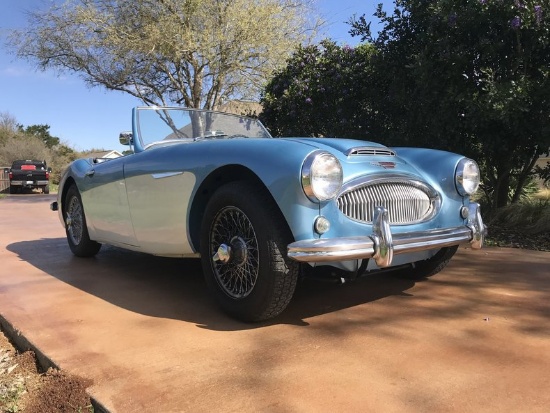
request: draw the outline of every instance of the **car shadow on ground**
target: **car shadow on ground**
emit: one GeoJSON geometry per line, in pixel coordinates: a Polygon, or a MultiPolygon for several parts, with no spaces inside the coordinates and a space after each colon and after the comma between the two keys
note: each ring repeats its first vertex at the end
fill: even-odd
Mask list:
{"type": "Polygon", "coordinates": [[[44,201],[48,202],[52,202],[56,200],[57,194],[44,194],[37,192],[31,192],[30,191],[20,194],[3,194],[2,202],[12,202],[17,205],[33,203],[44,203],[44,201]]]}
{"type": "Polygon", "coordinates": [[[278,318],[265,322],[248,324],[233,320],[221,312],[211,298],[203,278],[200,260],[163,258],[103,245],[99,254],[92,258],[80,258],[73,256],[69,249],[65,237],[18,242],[8,245],[7,249],[43,272],[43,276],[51,276],[121,308],[147,316],[182,320],[195,323],[198,327],[222,331],[246,330],[277,324],[288,324],[307,327],[309,318],[364,304],[387,297],[409,295],[406,291],[414,286],[414,282],[380,274],[363,277],[353,282],[342,284],[307,279],[300,282],[290,306],[278,318]]]}

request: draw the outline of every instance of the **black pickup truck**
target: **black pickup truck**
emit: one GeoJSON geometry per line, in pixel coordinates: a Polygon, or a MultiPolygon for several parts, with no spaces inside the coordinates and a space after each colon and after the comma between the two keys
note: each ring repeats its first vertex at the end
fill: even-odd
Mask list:
{"type": "Polygon", "coordinates": [[[52,169],[47,167],[46,161],[28,160],[17,160],[13,162],[11,169],[6,170],[9,174],[10,186],[10,194],[14,194],[26,188],[34,189],[35,188],[40,188],[44,194],[49,194],[49,176],[52,169]]]}

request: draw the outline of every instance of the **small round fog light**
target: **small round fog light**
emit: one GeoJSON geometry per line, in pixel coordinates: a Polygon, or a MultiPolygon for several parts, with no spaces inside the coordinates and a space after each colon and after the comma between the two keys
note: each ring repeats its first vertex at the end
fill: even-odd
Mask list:
{"type": "Polygon", "coordinates": [[[467,219],[469,216],[469,208],[465,206],[463,206],[460,211],[460,214],[463,219],[467,219]]]}
{"type": "Polygon", "coordinates": [[[322,216],[318,216],[320,217],[317,217],[314,224],[314,228],[317,233],[321,235],[329,231],[330,227],[330,221],[326,218],[322,216]]]}

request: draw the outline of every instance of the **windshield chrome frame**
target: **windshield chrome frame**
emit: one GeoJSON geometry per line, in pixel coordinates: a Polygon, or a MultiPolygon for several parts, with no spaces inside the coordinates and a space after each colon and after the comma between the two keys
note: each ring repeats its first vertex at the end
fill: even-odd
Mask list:
{"type": "MultiPolygon", "coordinates": [[[[134,108],[134,114],[133,118],[134,122],[134,131],[133,135],[134,139],[134,144],[139,147],[139,152],[157,144],[162,144],[163,140],[149,142],[145,142],[143,138],[142,129],[140,122],[140,118],[139,114],[143,111],[163,111],[192,112],[208,114],[212,114],[225,117],[233,117],[241,121],[244,119],[254,122],[258,127],[262,136],[258,136],[259,139],[272,138],[271,134],[269,132],[259,119],[253,118],[249,116],[238,115],[231,113],[216,111],[190,108],[166,106],[140,106],[134,108]]],[[[190,138],[189,143],[199,139],[190,138]]]]}

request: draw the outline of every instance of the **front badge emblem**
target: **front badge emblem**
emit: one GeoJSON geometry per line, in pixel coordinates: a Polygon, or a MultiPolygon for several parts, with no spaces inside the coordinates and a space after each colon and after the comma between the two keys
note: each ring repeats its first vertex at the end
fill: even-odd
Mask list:
{"type": "Polygon", "coordinates": [[[385,161],[382,161],[378,162],[371,162],[372,165],[379,166],[385,169],[394,169],[396,165],[396,163],[394,162],[385,161]]]}

